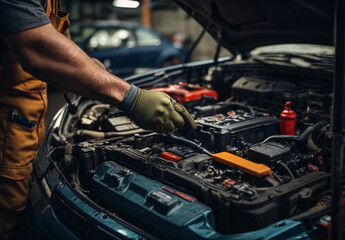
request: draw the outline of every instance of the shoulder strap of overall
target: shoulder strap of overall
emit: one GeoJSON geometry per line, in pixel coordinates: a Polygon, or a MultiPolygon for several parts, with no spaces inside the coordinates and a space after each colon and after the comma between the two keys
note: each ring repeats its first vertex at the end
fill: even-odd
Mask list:
{"type": "Polygon", "coordinates": [[[46,13],[49,17],[50,13],[51,12],[52,12],[57,15],[59,8],[59,0],[47,0],[47,4],[46,13]]]}

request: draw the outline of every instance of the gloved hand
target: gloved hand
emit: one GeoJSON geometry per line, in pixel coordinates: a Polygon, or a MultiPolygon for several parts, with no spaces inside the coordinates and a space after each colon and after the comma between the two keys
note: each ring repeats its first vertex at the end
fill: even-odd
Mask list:
{"type": "Polygon", "coordinates": [[[161,133],[165,133],[170,132],[178,128],[184,127],[188,129],[195,130],[196,128],[195,122],[188,112],[183,106],[178,103],[165,93],[147,90],[142,89],[138,88],[138,92],[134,101],[128,112],[128,116],[139,126],[142,128],[155,131],[161,133]]]}

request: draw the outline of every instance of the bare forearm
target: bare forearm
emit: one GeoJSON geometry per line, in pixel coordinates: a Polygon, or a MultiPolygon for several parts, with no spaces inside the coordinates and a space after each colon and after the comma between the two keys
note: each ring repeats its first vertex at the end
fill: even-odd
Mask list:
{"type": "Polygon", "coordinates": [[[129,88],[129,84],[113,75],[101,68],[93,61],[79,48],[70,40],[58,32],[49,24],[44,26],[20,32],[5,38],[4,41],[16,56],[25,70],[34,76],[55,86],[62,89],[82,95],[86,97],[99,100],[103,102],[116,104],[117,102],[121,102],[129,88]]]}
{"type": "MultiPolygon", "coordinates": [[[[107,70],[105,66],[97,59],[95,58],[91,58],[99,67],[105,70],[107,70]]],[[[69,30],[65,31],[67,32],[61,33],[69,39],[71,39],[71,36],[69,30]]]]}
{"type": "Polygon", "coordinates": [[[104,70],[107,70],[105,66],[104,67],[103,63],[101,63],[98,59],[94,58],[91,58],[98,66],[99,67],[104,70]]]}

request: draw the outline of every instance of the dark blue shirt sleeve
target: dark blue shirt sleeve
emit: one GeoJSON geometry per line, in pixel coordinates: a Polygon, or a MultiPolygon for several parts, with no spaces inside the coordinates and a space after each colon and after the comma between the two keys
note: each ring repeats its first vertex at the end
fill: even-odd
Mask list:
{"type": "Polygon", "coordinates": [[[44,0],[0,0],[0,38],[25,30],[41,26],[50,23],[49,19],[46,15],[44,7],[44,0]]]}

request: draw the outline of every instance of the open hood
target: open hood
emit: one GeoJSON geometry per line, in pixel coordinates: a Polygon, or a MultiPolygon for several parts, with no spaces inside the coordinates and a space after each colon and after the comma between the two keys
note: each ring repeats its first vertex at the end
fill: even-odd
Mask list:
{"type": "Polygon", "coordinates": [[[327,45],[333,45],[334,1],[318,0],[313,1],[295,0],[270,0],[266,1],[258,0],[173,0],[179,5],[189,14],[194,18],[217,40],[222,39],[222,45],[233,53],[245,53],[257,47],[274,44],[293,43],[307,43],[327,45]]]}

